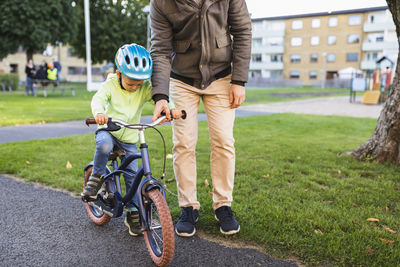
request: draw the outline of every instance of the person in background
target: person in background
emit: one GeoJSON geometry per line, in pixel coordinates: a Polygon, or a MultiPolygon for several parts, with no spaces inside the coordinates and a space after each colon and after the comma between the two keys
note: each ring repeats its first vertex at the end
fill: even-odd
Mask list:
{"type": "Polygon", "coordinates": [[[57,81],[59,81],[59,79],[62,67],[59,61],[58,61],[56,57],[51,58],[53,59],[53,65],[57,70],[57,81]]]}
{"type": "Polygon", "coordinates": [[[25,73],[27,74],[26,83],[26,95],[29,96],[29,91],[31,91],[32,95],[35,96],[36,96],[36,91],[34,87],[33,88],[33,84],[36,72],[35,69],[35,65],[34,67],[32,59],[29,59],[27,64],[25,68],[25,73]]]}
{"type": "Polygon", "coordinates": [[[55,66],[51,63],[48,64],[47,75],[47,79],[51,81],[53,81],[55,86],[57,85],[57,77],[58,69],[54,67],[55,66]]]}

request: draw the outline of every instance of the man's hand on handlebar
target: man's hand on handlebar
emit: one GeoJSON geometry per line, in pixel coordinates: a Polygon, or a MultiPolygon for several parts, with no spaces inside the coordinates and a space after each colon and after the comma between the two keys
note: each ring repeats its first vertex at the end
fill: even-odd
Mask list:
{"type": "Polygon", "coordinates": [[[157,101],[154,109],[152,121],[156,121],[158,118],[162,116],[162,112],[164,112],[166,117],[167,118],[160,123],[161,124],[167,121],[171,121],[172,120],[170,111],[168,105],[168,101],[164,99],[160,99],[162,100],[157,101]]]}
{"type": "Polygon", "coordinates": [[[102,125],[107,124],[108,120],[108,116],[106,114],[98,113],[97,115],[96,113],[95,119],[96,123],[100,125],[102,125]]]}

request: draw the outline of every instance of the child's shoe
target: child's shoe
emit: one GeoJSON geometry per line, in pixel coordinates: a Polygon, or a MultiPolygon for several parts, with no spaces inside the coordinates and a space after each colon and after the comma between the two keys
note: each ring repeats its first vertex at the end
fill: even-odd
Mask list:
{"type": "Polygon", "coordinates": [[[81,194],[82,197],[94,197],[94,199],[97,195],[102,186],[104,179],[101,175],[96,174],[92,174],[89,178],[85,187],[82,193],[81,194]]]}
{"type": "Polygon", "coordinates": [[[129,230],[129,234],[133,236],[137,236],[142,234],[142,232],[139,215],[139,211],[137,210],[128,210],[126,213],[126,215],[124,223],[128,228],[129,230]]]}

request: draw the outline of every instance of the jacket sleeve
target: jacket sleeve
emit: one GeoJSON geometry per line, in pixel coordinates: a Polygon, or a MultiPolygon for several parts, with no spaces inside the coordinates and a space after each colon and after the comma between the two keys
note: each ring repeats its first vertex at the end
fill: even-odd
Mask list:
{"type": "Polygon", "coordinates": [[[110,97],[110,93],[108,89],[108,88],[103,85],[102,85],[100,91],[99,89],[93,97],[91,103],[91,107],[93,116],[97,116],[95,115],[101,113],[105,114],[106,112],[110,97]]]}
{"type": "Polygon", "coordinates": [[[251,29],[251,22],[250,17],[245,0],[230,0],[229,9],[228,19],[229,21],[230,31],[233,37],[233,60],[232,81],[236,81],[247,82],[248,78],[248,74],[251,55],[251,40],[252,36],[251,29]]]}
{"type": "Polygon", "coordinates": [[[151,0],[150,6],[151,44],[151,51],[150,51],[153,61],[152,90],[152,96],[159,94],[169,96],[169,80],[171,67],[172,40],[173,36],[172,27],[162,11],[159,6],[159,1],[155,0],[151,0]]]}

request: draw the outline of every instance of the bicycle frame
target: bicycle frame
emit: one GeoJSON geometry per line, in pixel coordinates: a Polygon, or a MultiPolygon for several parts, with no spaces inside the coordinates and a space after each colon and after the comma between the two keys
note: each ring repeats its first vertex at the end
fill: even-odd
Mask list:
{"type": "MultiPolygon", "coordinates": [[[[152,176],[148,151],[148,147],[145,141],[144,131],[146,127],[142,126],[137,128],[139,131],[140,149],[140,153],[136,153],[129,156],[124,159],[119,166],[116,159],[112,161],[113,172],[106,166],[106,174],[104,177],[105,187],[107,193],[113,193],[116,201],[116,206],[111,212],[113,217],[120,217],[123,213],[123,208],[127,203],[131,201],[136,191],[137,193],[138,203],[139,207],[138,208],[141,221],[146,229],[147,231],[149,227],[146,214],[148,210],[148,202],[145,198],[146,192],[157,187],[165,199],[166,196],[163,184],[152,176]],[[134,177],[132,186],[131,188],[123,198],[120,183],[120,174],[133,176],[129,170],[125,169],[131,162],[142,158],[142,164],[137,171],[134,177]]],[[[89,166],[93,165],[93,161],[85,167],[85,171],[89,166]]],[[[157,122],[153,123],[157,125],[157,122]]]]}

